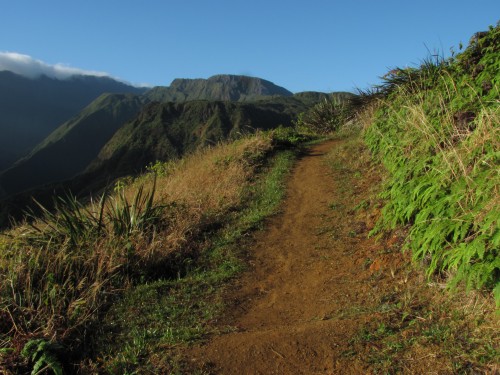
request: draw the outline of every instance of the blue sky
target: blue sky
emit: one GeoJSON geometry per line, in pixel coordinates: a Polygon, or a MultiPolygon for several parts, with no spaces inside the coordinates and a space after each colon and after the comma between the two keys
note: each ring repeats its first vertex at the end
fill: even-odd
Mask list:
{"type": "Polygon", "coordinates": [[[339,91],[370,87],[390,68],[416,65],[431,52],[438,51],[447,55],[451,47],[461,42],[466,45],[471,35],[497,23],[500,18],[500,0],[452,1],[382,1],[265,0],[242,1],[238,0],[141,0],[92,0],[78,1],[0,0],[0,52],[15,52],[31,56],[48,64],[62,64],[69,67],[102,72],[136,84],[167,85],[175,78],[206,78],[215,74],[244,74],[267,79],[292,91],[339,91]]]}

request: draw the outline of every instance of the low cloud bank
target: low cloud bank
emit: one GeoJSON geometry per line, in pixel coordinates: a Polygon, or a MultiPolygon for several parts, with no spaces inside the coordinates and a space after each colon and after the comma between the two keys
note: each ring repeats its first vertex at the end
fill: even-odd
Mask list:
{"type": "Polygon", "coordinates": [[[106,77],[110,77],[110,75],[104,72],[93,71],[89,71],[71,67],[61,64],[50,65],[40,60],[35,59],[30,56],[13,52],[0,52],[0,71],[6,70],[32,79],[40,77],[42,75],[62,80],[67,79],[75,75],[80,75],[106,77]]]}

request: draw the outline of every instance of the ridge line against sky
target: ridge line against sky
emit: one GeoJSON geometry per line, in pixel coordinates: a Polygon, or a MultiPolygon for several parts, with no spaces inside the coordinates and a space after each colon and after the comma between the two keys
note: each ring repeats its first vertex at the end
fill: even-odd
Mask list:
{"type": "Polygon", "coordinates": [[[56,0],[47,3],[34,0],[1,0],[3,17],[0,27],[0,51],[8,51],[31,58],[40,68],[62,76],[72,71],[92,72],[139,85],[144,82],[151,86],[167,86],[174,78],[206,78],[218,74],[248,75],[266,79],[293,92],[306,91],[351,91],[378,83],[378,78],[394,67],[416,66],[431,53],[449,56],[451,46],[458,52],[459,43],[466,45],[473,34],[497,23],[500,17],[500,2],[496,0],[478,0],[473,4],[462,0],[422,1],[416,2],[393,0],[347,2],[319,0],[306,2],[293,0],[255,0],[251,2],[239,0],[206,0],[174,1],[148,0],[141,2],[126,0],[88,1],[79,3],[56,0]]]}
{"type": "Polygon", "coordinates": [[[60,63],[53,65],[51,65],[27,55],[14,52],[4,51],[0,51],[0,71],[6,70],[23,76],[29,78],[37,78],[42,75],[63,80],[75,75],[85,75],[102,77],[103,76],[107,76],[111,77],[110,73],[95,71],[85,70],[65,65],[60,63]]]}

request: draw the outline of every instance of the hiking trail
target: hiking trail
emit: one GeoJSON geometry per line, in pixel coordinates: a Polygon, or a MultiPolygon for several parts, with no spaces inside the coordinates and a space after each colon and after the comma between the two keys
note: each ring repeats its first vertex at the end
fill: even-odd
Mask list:
{"type": "MultiPolygon", "coordinates": [[[[366,373],[370,371],[363,359],[350,355],[352,340],[364,325],[377,319],[376,306],[384,295],[396,285],[405,282],[403,272],[398,269],[404,258],[399,251],[384,253],[383,249],[400,242],[401,238],[396,236],[380,243],[367,236],[378,215],[378,210],[360,210],[355,208],[373,195],[372,187],[380,185],[380,175],[367,167],[355,170],[352,165],[331,166],[336,162],[329,153],[342,145],[347,140],[332,140],[312,147],[296,164],[288,181],[286,198],[282,206],[282,212],[269,220],[265,229],[257,233],[249,251],[249,267],[234,283],[227,295],[227,310],[220,325],[228,328],[189,348],[184,355],[193,366],[206,372],[218,374],[309,374],[366,373]]],[[[355,165],[358,154],[348,156],[355,165]]]]}

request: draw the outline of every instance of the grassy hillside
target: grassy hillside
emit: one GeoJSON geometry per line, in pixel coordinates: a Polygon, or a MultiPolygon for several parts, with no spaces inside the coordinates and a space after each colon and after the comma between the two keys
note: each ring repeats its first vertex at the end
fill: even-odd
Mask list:
{"type": "Polygon", "coordinates": [[[397,225],[410,225],[406,247],[412,251],[414,259],[424,264],[430,275],[440,275],[451,286],[462,284],[468,288],[494,290],[496,299],[500,305],[500,174],[500,97],[499,93],[500,49],[500,26],[483,33],[476,34],[465,51],[448,60],[430,58],[417,68],[395,69],[386,76],[384,85],[379,88],[378,101],[371,108],[367,120],[366,141],[373,153],[382,160],[390,174],[383,197],[387,200],[379,228],[393,228],[397,225]]]}
{"type": "MultiPolygon", "coordinates": [[[[278,144],[275,133],[260,133],[233,143],[203,150],[177,162],[157,165],[154,171],[129,182],[118,184],[110,196],[101,196],[84,205],[72,197],[57,198],[57,209],[5,233],[0,240],[0,368],[15,373],[29,373],[33,368],[46,366],[55,373],[76,371],[71,365],[85,359],[94,358],[97,362],[90,364],[81,362],[79,366],[98,371],[94,366],[103,366],[120,373],[135,365],[122,356],[130,356],[126,345],[113,345],[103,337],[112,337],[110,330],[128,330],[132,325],[117,327],[115,323],[124,319],[133,324],[135,302],[153,304],[148,296],[160,290],[184,290],[187,282],[192,288],[211,288],[230,277],[240,267],[232,252],[236,252],[235,242],[273,211],[282,194],[281,177],[289,166],[294,154],[286,152],[275,158],[274,150],[278,144]],[[103,321],[107,311],[119,320],[103,321]],[[269,168],[271,172],[261,176],[261,172],[269,168]],[[113,363],[106,363],[113,352],[113,363]],[[134,300],[121,299],[125,294],[134,300]]],[[[199,328],[188,325],[197,323],[186,321],[183,326],[172,326],[169,316],[175,316],[174,309],[189,309],[189,314],[203,314],[197,307],[175,302],[175,292],[162,307],[165,317],[149,316],[163,327],[148,345],[162,346],[163,331],[184,337],[188,332],[201,332],[199,328]]],[[[202,298],[214,298],[215,294],[206,289],[202,298]]]]}

